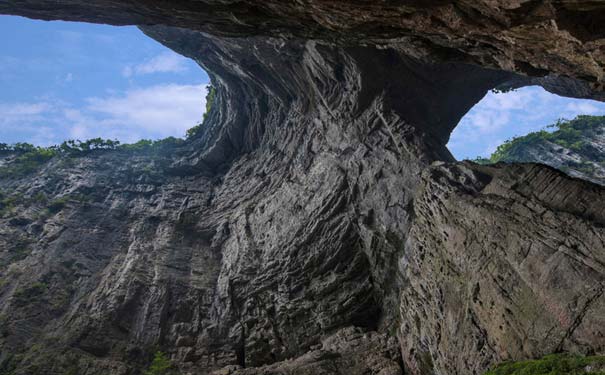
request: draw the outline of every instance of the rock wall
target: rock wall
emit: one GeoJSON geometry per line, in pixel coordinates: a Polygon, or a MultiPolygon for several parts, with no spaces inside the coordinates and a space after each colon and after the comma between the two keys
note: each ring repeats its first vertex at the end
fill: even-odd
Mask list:
{"type": "Polygon", "coordinates": [[[402,319],[400,334],[403,357],[412,373],[479,374],[495,362],[541,357],[547,354],[564,351],[587,354],[602,353],[605,349],[605,276],[605,229],[605,206],[601,204],[605,190],[587,182],[572,179],[549,167],[531,164],[484,166],[467,162],[455,164],[435,164],[423,172],[422,186],[414,203],[415,220],[405,245],[405,253],[398,266],[405,279],[401,292],[400,310],[402,319]]]}
{"type": "Polygon", "coordinates": [[[15,195],[16,209],[1,220],[2,255],[0,367],[21,374],[64,374],[67,370],[82,374],[134,374],[148,364],[149,355],[161,348],[184,373],[364,373],[397,374],[405,367],[412,374],[475,373],[502,359],[527,357],[551,349],[603,352],[603,333],[597,328],[602,311],[603,261],[602,206],[585,203],[602,201],[602,189],[566,178],[544,167],[428,166],[436,160],[453,161],[444,144],[460,118],[492,87],[539,83],[553,92],[580,97],[602,97],[600,73],[602,39],[573,37],[564,26],[578,17],[597,18],[602,6],[588,2],[535,2],[513,5],[503,2],[414,2],[393,6],[353,2],[345,9],[334,1],[307,2],[304,7],[280,2],[154,2],[0,1],[0,12],[36,17],[140,24],[148,35],[200,63],[210,74],[217,89],[217,101],[197,138],[164,153],[101,152],[77,159],[55,159],[34,175],[0,181],[3,191],[15,195]],[[587,265],[558,261],[546,266],[545,253],[563,253],[564,236],[556,230],[563,225],[576,229],[569,241],[581,242],[580,229],[593,236],[568,252],[594,265],[591,278],[580,278],[587,265]],[[527,176],[544,173],[561,186],[553,196],[531,197],[531,190],[544,191],[549,186],[527,176]],[[518,299],[539,296],[551,306],[530,311],[515,307],[518,299]],[[525,250],[538,253],[524,269],[509,258],[525,250]],[[503,311],[502,332],[487,317],[491,308],[503,311]],[[59,210],[46,208],[40,192],[52,202],[61,197],[67,202],[59,210]],[[458,239],[467,234],[484,237],[475,246],[458,239]],[[495,267],[485,269],[476,254],[495,260],[495,267]],[[594,288],[576,286],[558,290],[581,279],[594,288]],[[535,268],[540,280],[524,280],[535,268]],[[527,38],[544,38],[529,49],[527,38]],[[497,283],[504,271],[512,284],[497,283]],[[590,289],[590,304],[578,296],[590,289]],[[566,284],[554,277],[559,266],[566,284]],[[486,306],[466,309],[478,300],[486,306]]]}

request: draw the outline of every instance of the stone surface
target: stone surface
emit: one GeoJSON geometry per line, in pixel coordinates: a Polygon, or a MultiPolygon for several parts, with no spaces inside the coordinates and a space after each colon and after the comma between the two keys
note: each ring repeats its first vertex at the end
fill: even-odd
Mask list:
{"type": "Polygon", "coordinates": [[[355,1],[310,0],[285,2],[280,0],[186,0],[177,2],[169,0],[131,0],[127,1],[105,0],[86,2],[78,0],[1,0],[0,13],[22,15],[35,18],[74,20],[115,24],[158,25],[177,27],[207,32],[215,35],[236,37],[265,36],[295,37],[356,45],[365,44],[396,48],[411,56],[431,61],[459,61],[537,76],[553,73],[583,80],[602,98],[605,58],[605,34],[601,26],[605,18],[605,5],[599,0],[453,0],[355,1]]]}
{"type": "Polygon", "coordinates": [[[602,98],[602,38],[597,27],[603,7],[598,2],[410,1],[399,5],[392,2],[340,2],[98,1],[0,1],[0,12],[45,18],[140,24],[148,35],[198,62],[210,72],[218,97],[198,137],[164,153],[99,152],[75,159],[56,158],[30,176],[0,180],[0,188],[14,199],[14,210],[1,219],[0,368],[19,374],[136,374],[158,349],[166,352],[183,373],[349,373],[397,374],[403,364],[411,374],[474,373],[503,358],[531,356],[542,348],[603,352],[603,336],[598,327],[605,308],[598,293],[603,283],[602,187],[567,179],[545,167],[514,166],[482,169],[468,164],[427,167],[436,160],[454,161],[444,145],[460,118],[492,87],[539,84],[551,91],[571,96],[602,98]],[[500,334],[479,306],[471,315],[455,315],[485,293],[510,323],[500,334]],[[475,255],[483,252],[499,266],[485,271],[478,292],[440,294],[440,285],[465,290],[481,268],[475,255]],[[475,247],[451,240],[443,246],[444,227],[485,237],[475,247]],[[518,298],[539,296],[552,307],[528,311],[514,305],[518,298]],[[530,272],[511,261],[530,247],[530,272]],[[443,274],[431,267],[440,262],[466,272],[443,274]],[[48,205],[63,196],[66,204],[57,210],[48,205]],[[496,283],[505,271],[514,285],[496,283]],[[545,279],[527,279],[535,268],[545,279]],[[400,352],[393,352],[393,337],[398,337],[400,352]],[[564,254],[590,264],[570,263],[564,254]],[[567,246],[561,228],[571,231],[567,246]],[[531,175],[546,177],[548,183],[534,180],[531,175]]]}
{"type": "Polygon", "coordinates": [[[296,375],[300,374],[317,375],[343,373],[355,375],[369,374],[392,375],[398,375],[402,374],[398,344],[396,338],[373,332],[365,332],[359,328],[347,327],[324,339],[322,343],[300,357],[260,367],[244,369],[238,366],[230,366],[226,368],[214,371],[212,375],[232,374],[236,375],[287,374],[296,375]]]}
{"type": "Polygon", "coordinates": [[[401,337],[403,357],[412,373],[442,373],[479,374],[496,362],[540,357],[553,352],[569,351],[587,354],[602,353],[605,349],[605,228],[604,190],[586,182],[572,179],[553,169],[533,164],[485,166],[465,162],[457,164],[437,164],[424,171],[422,186],[414,205],[416,219],[406,242],[406,250],[399,267],[406,280],[401,293],[401,337]]]}
{"type": "MultiPolygon", "coordinates": [[[[545,164],[563,171],[571,176],[594,182],[601,185],[605,185],[605,116],[584,116],[579,117],[550,126],[553,132],[542,131],[517,138],[503,146],[500,151],[494,153],[496,161],[511,162],[531,162],[545,164]]],[[[477,160],[481,163],[488,163],[494,161],[490,159],[477,160]]]]}

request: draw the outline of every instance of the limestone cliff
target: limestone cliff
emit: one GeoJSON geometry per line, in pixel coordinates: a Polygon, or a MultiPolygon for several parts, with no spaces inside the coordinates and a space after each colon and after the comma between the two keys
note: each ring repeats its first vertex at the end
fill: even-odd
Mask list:
{"type": "Polygon", "coordinates": [[[56,157],[32,173],[1,179],[0,187],[11,208],[1,220],[1,307],[0,367],[16,374],[135,374],[148,364],[149,355],[159,349],[166,352],[183,373],[399,374],[477,374],[499,360],[525,358],[559,350],[605,353],[603,188],[569,178],[544,166],[522,165],[490,167],[455,163],[444,145],[461,117],[491,88],[537,84],[562,95],[603,99],[603,36],[599,27],[605,7],[595,1],[302,1],[155,1],[0,0],[0,12],[41,18],[142,25],[147,34],[180,53],[195,59],[209,72],[217,89],[217,100],[196,139],[156,152],[96,152],[77,158],[56,157]]]}
{"type": "Polygon", "coordinates": [[[605,186],[605,116],[592,116],[582,115],[573,120],[559,120],[559,123],[547,126],[552,129],[538,131],[520,137],[516,137],[499,146],[497,150],[488,158],[484,159],[480,158],[474,161],[484,164],[499,162],[532,162],[545,164],[563,171],[571,176],[591,181],[605,186]]]}

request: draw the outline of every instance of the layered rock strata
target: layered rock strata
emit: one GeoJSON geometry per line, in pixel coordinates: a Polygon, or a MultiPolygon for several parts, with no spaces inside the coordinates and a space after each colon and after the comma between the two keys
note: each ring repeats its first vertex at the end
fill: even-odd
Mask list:
{"type": "Polygon", "coordinates": [[[477,374],[497,361],[538,355],[552,349],[603,353],[603,223],[602,188],[569,178],[543,166],[480,167],[466,164],[432,165],[436,161],[454,162],[445,145],[458,120],[491,88],[538,84],[555,93],[602,99],[602,38],[593,24],[603,10],[596,2],[407,2],[403,5],[312,1],[301,5],[279,2],[115,1],[0,1],[0,12],[46,18],[143,25],[147,34],[207,68],[217,89],[217,100],[197,137],[165,153],[100,152],[76,159],[55,158],[35,174],[1,181],[2,190],[15,196],[16,209],[2,220],[2,256],[0,366],[19,374],[82,374],[137,374],[155,350],[164,350],[183,373],[358,373],[477,374]],[[45,208],[40,195],[66,202],[59,210],[45,208]]]}

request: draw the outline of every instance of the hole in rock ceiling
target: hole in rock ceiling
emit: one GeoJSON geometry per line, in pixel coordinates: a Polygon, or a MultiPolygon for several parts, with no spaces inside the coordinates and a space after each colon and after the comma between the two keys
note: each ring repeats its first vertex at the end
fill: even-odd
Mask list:
{"type": "Polygon", "coordinates": [[[566,98],[552,94],[537,86],[530,86],[503,93],[490,92],[465,115],[450,137],[448,148],[457,160],[468,159],[487,164],[500,161],[511,162],[537,162],[550,165],[574,176],[605,184],[605,113],[605,103],[591,100],[566,98]]]}
{"type": "Polygon", "coordinates": [[[0,31],[4,37],[0,40],[0,112],[0,143],[28,142],[38,146],[58,144],[68,139],[84,140],[98,137],[130,143],[143,139],[157,140],[168,137],[184,137],[187,130],[200,122],[205,111],[206,90],[209,80],[207,74],[193,61],[175,53],[145,35],[135,27],[122,27],[58,21],[46,22],[11,16],[0,16],[0,31]]]}

